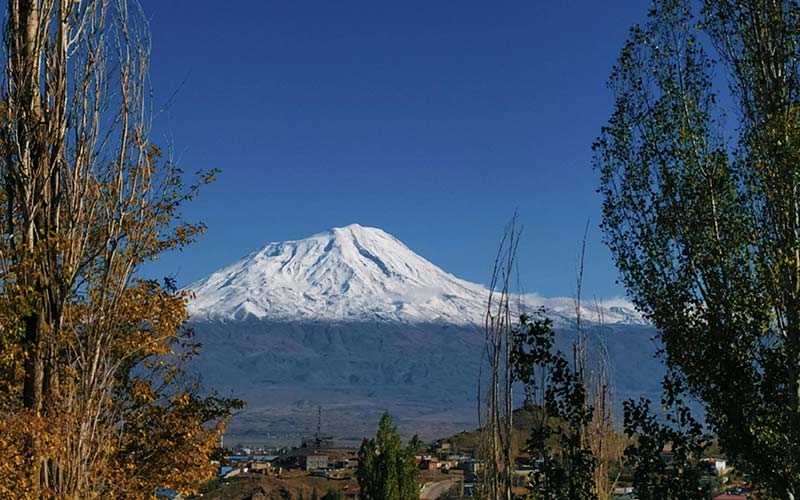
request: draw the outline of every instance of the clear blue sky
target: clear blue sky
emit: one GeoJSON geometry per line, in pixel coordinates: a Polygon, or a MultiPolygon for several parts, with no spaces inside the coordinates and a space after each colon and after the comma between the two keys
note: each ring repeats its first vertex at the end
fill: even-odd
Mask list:
{"type": "Polygon", "coordinates": [[[591,167],[591,144],[611,112],[612,96],[604,84],[632,23],[643,21],[649,2],[629,0],[543,1],[278,1],[142,0],[152,31],[152,77],[157,111],[153,141],[172,144],[182,167],[189,173],[199,168],[220,168],[222,173],[185,212],[188,218],[206,221],[208,232],[198,243],[147,267],[148,275],[173,275],[181,286],[204,276],[268,242],[295,239],[354,222],[382,228],[437,265],[464,279],[487,283],[502,227],[517,207],[525,230],[519,256],[524,289],[548,296],[572,295],[579,245],[587,218],[591,218],[585,289],[602,298],[623,294],[608,250],[601,244],[598,175],[591,167]]]}

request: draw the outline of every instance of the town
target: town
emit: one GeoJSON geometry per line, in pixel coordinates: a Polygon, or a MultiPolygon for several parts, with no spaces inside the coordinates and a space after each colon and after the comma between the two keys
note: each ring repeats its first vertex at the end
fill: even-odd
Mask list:
{"type": "MultiPolygon", "coordinates": [[[[242,442],[236,444],[214,462],[217,472],[214,478],[203,486],[198,497],[214,500],[240,500],[359,499],[360,488],[356,476],[359,460],[359,448],[338,444],[334,437],[320,434],[320,425],[313,436],[302,438],[297,446],[272,447],[242,442]]],[[[419,498],[429,500],[449,500],[479,497],[482,466],[476,439],[478,432],[465,432],[421,445],[414,456],[415,465],[419,472],[419,498]]],[[[738,474],[723,458],[709,457],[700,460],[705,471],[703,481],[713,493],[708,496],[709,500],[746,500],[751,498],[752,489],[745,478],[738,474]]],[[[541,474],[542,461],[533,459],[530,453],[521,452],[514,455],[513,490],[516,494],[523,495],[533,475],[541,474]]],[[[631,471],[622,467],[616,473],[612,500],[634,500],[639,499],[630,477],[631,471]]],[[[173,490],[161,488],[156,492],[156,497],[165,500],[182,500],[186,498],[173,490]]],[[[665,449],[662,455],[668,464],[672,459],[671,452],[665,449]]]]}

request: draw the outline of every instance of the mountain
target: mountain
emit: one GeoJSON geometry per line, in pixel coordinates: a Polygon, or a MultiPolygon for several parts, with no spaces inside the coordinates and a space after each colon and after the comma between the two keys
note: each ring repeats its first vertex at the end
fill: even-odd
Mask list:
{"type": "MultiPolygon", "coordinates": [[[[381,413],[389,409],[402,431],[432,438],[475,427],[477,416],[476,398],[483,352],[483,319],[489,292],[486,287],[459,279],[434,265],[384,231],[355,224],[298,240],[269,244],[188,287],[196,293],[189,305],[191,325],[203,347],[192,367],[209,386],[248,400],[248,409],[231,422],[230,431],[255,437],[266,435],[293,436],[314,432],[318,405],[323,406],[324,431],[343,437],[357,438],[372,433],[381,413]]],[[[591,342],[597,344],[604,337],[615,374],[617,390],[621,397],[655,393],[662,372],[653,358],[656,347],[651,339],[653,331],[629,303],[622,299],[584,306],[582,317],[590,321],[591,342]]],[[[575,308],[572,299],[547,299],[532,294],[520,298],[527,308],[546,307],[557,328],[557,345],[567,351],[574,336],[575,308]]]]}
{"type": "MultiPolygon", "coordinates": [[[[479,325],[483,323],[489,291],[484,286],[456,278],[415,253],[397,239],[380,229],[353,225],[332,229],[305,239],[269,244],[238,261],[189,286],[197,295],[190,305],[190,313],[194,319],[217,320],[318,321],[328,322],[363,321],[465,325],[479,325]]],[[[584,318],[595,317],[601,312],[606,323],[643,323],[641,317],[628,302],[616,300],[583,309],[584,318]]],[[[523,302],[531,308],[545,306],[553,317],[565,324],[571,323],[575,315],[573,299],[546,299],[528,294],[523,302]]]]}
{"type": "Polygon", "coordinates": [[[416,254],[394,237],[379,229],[368,228],[356,224],[341,228],[337,228],[300,240],[269,244],[239,261],[190,286],[197,294],[191,305],[191,314],[196,317],[235,320],[251,318],[266,320],[360,321],[367,320],[391,321],[409,323],[430,322],[459,324],[480,322],[486,291],[483,287],[455,278],[416,254]]]}

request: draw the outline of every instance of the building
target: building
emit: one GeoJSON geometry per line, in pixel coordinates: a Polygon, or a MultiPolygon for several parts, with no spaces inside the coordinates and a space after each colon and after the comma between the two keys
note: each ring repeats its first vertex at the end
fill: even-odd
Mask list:
{"type": "Polygon", "coordinates": [[[435,453],[440,454],[446,453],[451,451],[452,449],[451,443],[443,440],[435,442],[432,447],[432,451],[435,453]]]}
{"type": "Polygon", "coordinates": [[[473,459],[469,459],[460,463],[458,468],[464,472],[464,477],[465,481],[471,481],[475,480],[476,476],[480,471],[482,467],[480,462],[473,459]]]}
{"type": "Polygon", "coordinates": [[[438,461],[434,458],[426,458],[421,459],[419,463],[419,468],[422,470],[428,470],[432,471],[438,469],[438,461]]]}
{"type": "Polygon", "coordinates": [[[720,459],[716,458],[707,458],[702,460],[709,468],[711,472],[717,475],[722,475],[726,469],[727,465],[725,460],[720,459]]]}
{"type": "Polygon", "coordinates": [[[299,455],[299,465],[301,469],[308,471],[328,468],[328,456],[314,452],[309,452],[299,455]]]}
{"type": "Polygon", "coordinates": [[[340,469],[353,469],[357,468],[358,464],[358,456],[346,456],[336,461],[335,468],[340,469]]]}

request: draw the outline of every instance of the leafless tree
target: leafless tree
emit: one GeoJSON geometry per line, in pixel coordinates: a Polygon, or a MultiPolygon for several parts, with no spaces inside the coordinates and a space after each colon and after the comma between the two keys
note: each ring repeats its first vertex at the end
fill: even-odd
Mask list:
{"type": "Polygon", "coordinates": [[[586,429],[581,429],[582,446],[590,450],[597,461],[593,474],[596,495],[599,500],[610,500],[619,476],[612,477],[611,466],[616,465],[619,471],[625,444],[625,440],[616,425],[614,409],[614,386],[610,371],[610,360],[607,348],[605,323],[602,306],[599,300],[595,299],[593,308],[596,337],[594,341],[595,348],[590,347],[589,337],[590,331],[584,319],[583,286],[589,222],[587,221],[582,241],[578,263],[574,301],[576,324],[576,340],[573,344],[573,362],[576,374],[590,398],[583,403],[591,406],[592,417],[586,429]]]}
{"type": "Polygon", "coordinates": [[[513,396],[512,391],[513,379],[511,359],[512,338],[512,326],[516,316],[512,309],[512,297],[511,282],[515,268],[515,259],[522,230],[515,214],[506,227],[498,249],[490,284],[484,328],[485,332],[485,356],[489,369],[488,392],[481,404],[484,420],[480,423],[481,435],[480,455],[483,463],[482,484],[484,498],[491,500],[511,500],[511,493],[514,461],[512,440],[513,434],[513,396]]]}
{"type": "MultiPolygon", "coordinates": [[[[513,402],[514,368],[511,354],[516,342],[525,342],[522,337],[517,338],[518,326],[514,323],[526,310],[521,294],[512,294],[510,283],[516,269],[515,260],[520,234],[515,216],[506,228],[495,261],[485,324],[485,348],[488,390],[482,403],[481,452],[484,468],[481,478],[484,498],[493,499],[510,499],[514,464],[514,453],[520,444],[513,440],[513,402]]],[[[617,479],[610,476],[612,466],[621,459],[624,440],[615,428],[613,394],[613,385],[610,375],[601,303],[595,301],[595,311],[585,308],[583,302],[583,282],[588,226],[587,222],[579,256],[574,303],[576,337],[572,344],[571,372],[584,397],[576,411],[591,417],[587,420],[578,419],[570,430],[576,436],[578,449],[589,451],[597,462],[591,473],[592,489],[597,498],[604,500],[611,497],[617,479]],[[586,314],[598,316],[586,319],[586,314]]],[[[524,385],[526,403],[529,407],[533,435],[543,436],[566,424],[547,412],[546,395],[552,388],[551,362],[529,365],[524,385]]],[[[553,453],[546,441],[539,441],[543,448],[536,450],[539,455],[553,453]]],[[[538,486],[548,490],[549,477],[543,473],[538,486]]]]}

